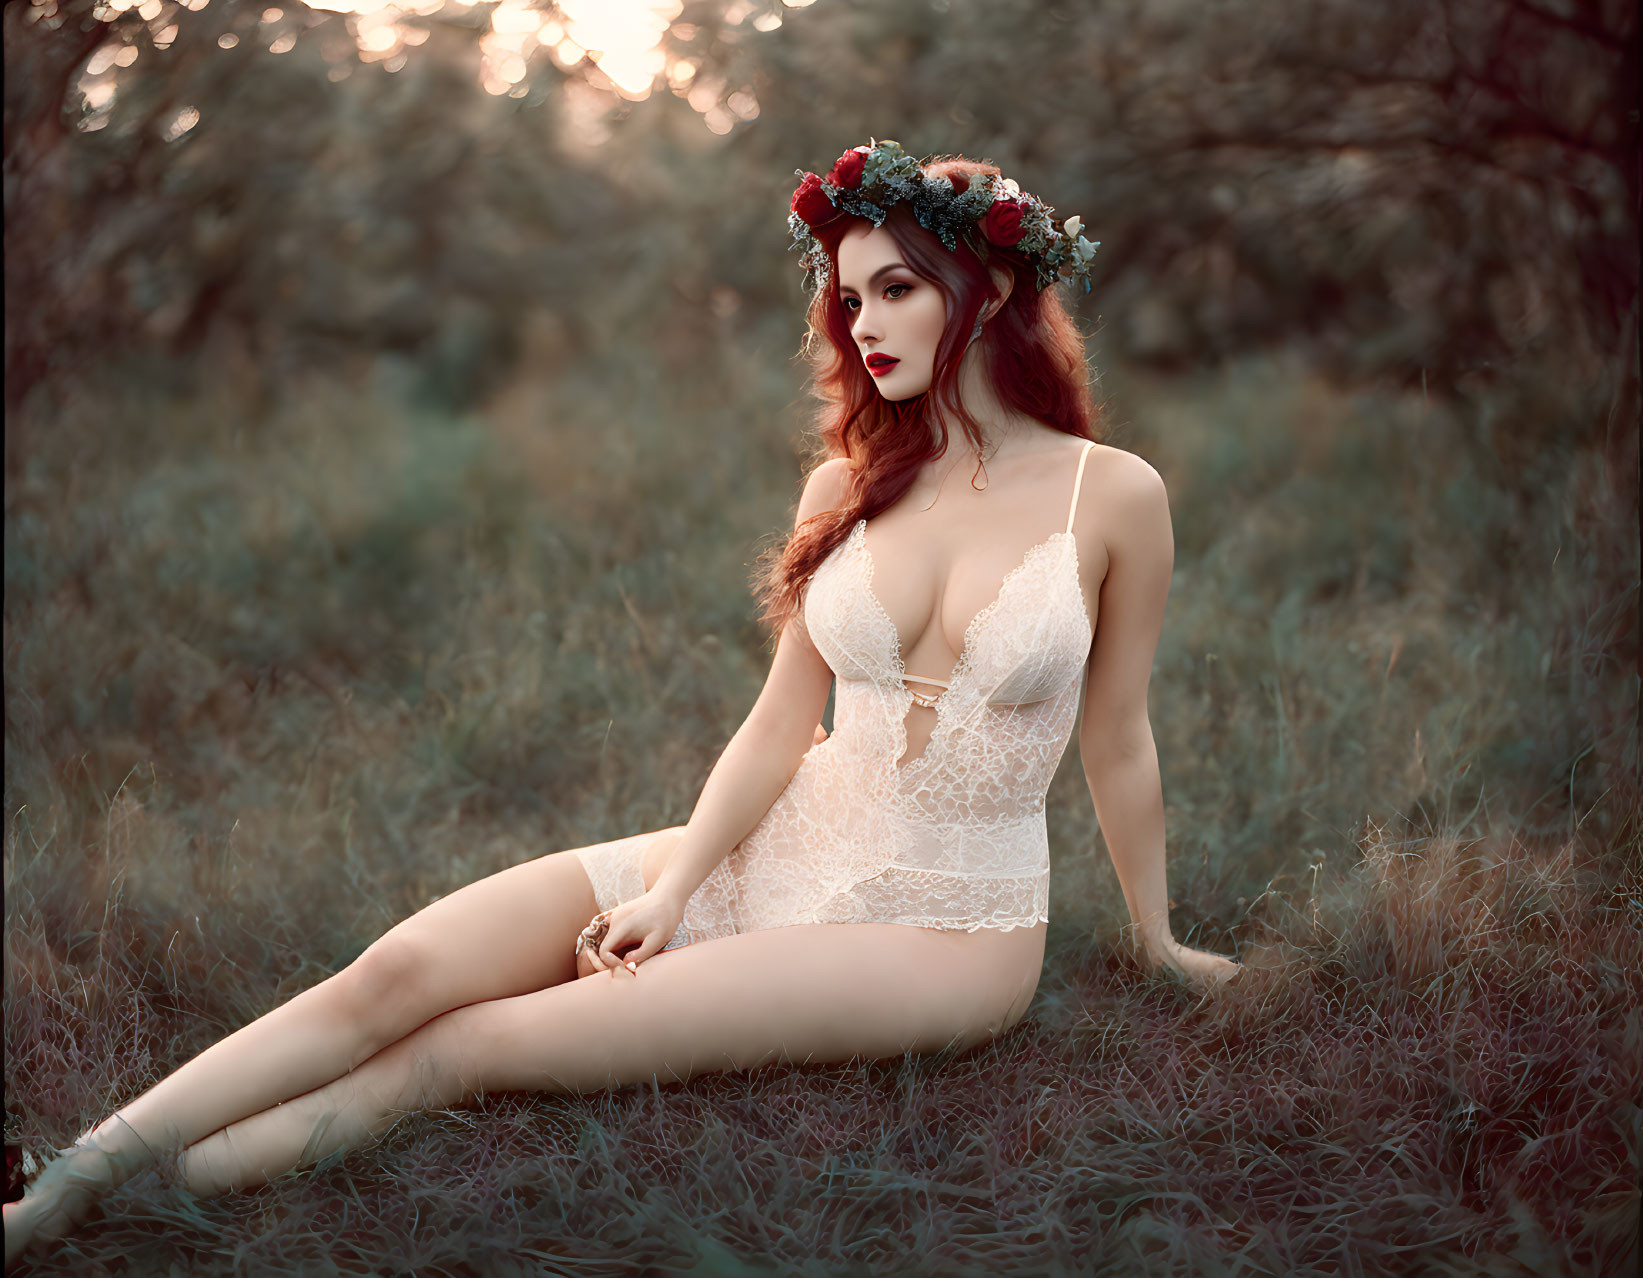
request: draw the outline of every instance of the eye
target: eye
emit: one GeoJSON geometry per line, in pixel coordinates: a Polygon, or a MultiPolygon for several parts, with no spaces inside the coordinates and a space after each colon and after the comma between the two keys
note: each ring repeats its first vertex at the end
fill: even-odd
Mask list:
{"type": "MultiPolygon", "coordinates": [[[[893,289],[900,289],[906,291],[911,291],[913,286],[904,283],[896,282],[885,286],[886,291],[893,289]]],[[[853,296],[841,298],[842,304],[847,313],[854,314],[849,305],[851,301],[856,300],[853,296]]]]}

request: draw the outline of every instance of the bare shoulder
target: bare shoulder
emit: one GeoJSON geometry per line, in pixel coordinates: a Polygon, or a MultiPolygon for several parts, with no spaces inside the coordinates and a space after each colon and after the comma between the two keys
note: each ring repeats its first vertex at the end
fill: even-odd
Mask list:
{"type": "MultiPolygon", "coordinates": [[[[1097,443],[1089,451],[1073,525],[1087,599],[1094,601],[1114,559],[1134,554],[1137,542],[1150,543],[1170,537],[1167,493],[1161,475],[1146,459],[1123,449],[1097,443]]],[[[1084,445],[1079,440],[1074,447],[1072,466],[1077,467],[1076,454],[1084,445]]]]}
{"type": "Polygon", "coordinates": [[[844,503],[851,472],[848,459],[842,456],[828,459],[815,467],[806,478],[804,488],[799,501],[795,524],[801,524],[815,516],[837,508],[844,503]]]}
{"type": "Polygon", "coordinates": [[[1098,443],[1092,450],[1086,472],[1086,484],[1093,482],[1106,502],[1134,514],[1138,504],[1142,509],[1167,500],[1164,483],[1161,475],[1150,463],[1135,453],[1098,443]]]}

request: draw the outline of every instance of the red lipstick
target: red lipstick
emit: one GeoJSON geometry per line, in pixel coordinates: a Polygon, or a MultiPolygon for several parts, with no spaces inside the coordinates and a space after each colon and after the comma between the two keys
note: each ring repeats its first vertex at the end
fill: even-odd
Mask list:
{"type": "Polygon", "coordinates": [[[900,362],[897,358],[878,353],[867,355],[865,362],[869,370],[873,375],[878,376],[885,374],[900,362]]]}

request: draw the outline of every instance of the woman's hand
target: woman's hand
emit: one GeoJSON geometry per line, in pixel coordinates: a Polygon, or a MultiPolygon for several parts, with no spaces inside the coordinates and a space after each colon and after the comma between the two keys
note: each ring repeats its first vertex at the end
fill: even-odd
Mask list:
{"type": "Polygon", "coordinates": [[[1188,947],[1171,938],[1146,947],[1146,966],[1149,973],[1157,974],[1161,968],[1167,967],[1177,973],[1193,986],[1203,992],[1209,992],[1234,979],[1244,970],[1243,965],[1221,955],[1188,947]]]}
{"type": "Polygon", "coordinates": [[[651,889],[639,897],[619,904],[611,910],[609,927],[603,940],[597,947],[585,946],[577,956],[577,977],[620,968],[636,974],[637,966],[668,944],[682,923],[683,905],[670,895],[651,889]]]}

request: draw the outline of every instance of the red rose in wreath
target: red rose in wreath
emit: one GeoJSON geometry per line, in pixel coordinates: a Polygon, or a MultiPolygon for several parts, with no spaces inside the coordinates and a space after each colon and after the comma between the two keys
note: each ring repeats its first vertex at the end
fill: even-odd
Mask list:
{"type": "Polygon", "coordinates": [[[995,201],[984,216],[980,224],[984,235],[988,241],[1001,247],[1012,247],[1020,241],[1024,233],[1022,224],[1023,208],[1018,202],[1007,199],[995,201]]]}
{"type": "Polygon", "coordinates": [[[859,188],[865,165],[866,152],[853,148],[843,153],[835,163],[827,177],[827,181],[836,187],[854,190],[859,188]]]}
{"type": "Polygon", "coordinates": [[[816,228],[832,220],[839,213],[822,188],[822,179],[815,174],[807,172],[792,198],[791,207],[811,228],[816,228]]]}

